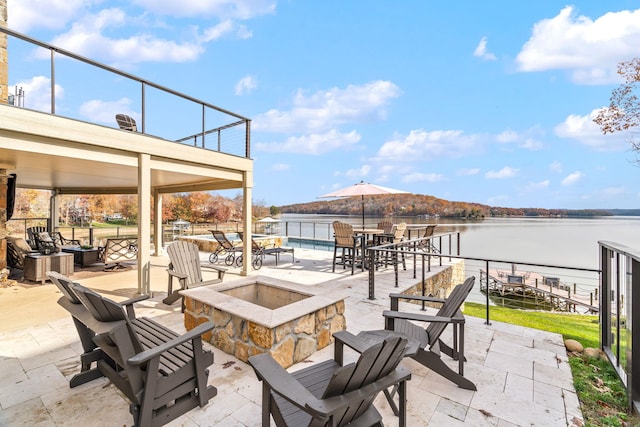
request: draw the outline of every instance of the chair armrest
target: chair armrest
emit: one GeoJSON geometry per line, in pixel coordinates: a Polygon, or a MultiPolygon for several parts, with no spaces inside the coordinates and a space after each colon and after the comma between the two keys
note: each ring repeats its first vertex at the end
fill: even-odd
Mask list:
{"type": "Polygon", "coordinates": [[[179,279],[179,280],[183,280],[187,278],[188,276],[185,274],[179,273],[173,270],[169,269],[165,270],[167,271],[170,277],[175,277],[179,279]]]}
{"type": "Polygon", "coordinates": [[[354,335],[347,331],[340,331],[332,334],[336,342],[336,343],[345,345],[359,353],[362,353],[373,344],[369,341],[366,341],[354,335]]]}
{"type": "Polygon", "coordinates": [[[140,353],[128,359],[128,363],[135,365],[139,365],[159,356],[163,353],[178,346],[188,341],[201,340],[201,335],[215,328],[214,323],[209,321],[202,324],[184,334],[158,346],[140,353]]]}
{"type": "Polygon", "coordinates": [[[149,299],[151,297],[148,295],[141,295],[118,303],[120,305],[126,309],[127,314],[130,319],[134,319],[135,317],[135,313],[133,305],[134,303],[149,299]]]}
{"type": "Polygon", "coordinates": [[[312,393],[303,386],[273,359],[269,354],[263,353],[249,358],[248,362],[253,368],[258,378],[266,384],[272,390],[297,407],[303,409],[310,403],[315,407],[321,406],[321,401],[315,397],[312,393]]]}
{"type": "Polygon", "coordinates": [[[442,303],[446,302],[446,299],[441,298],[424,296],[419,295],[401,294],[395,293],[389,295],[391,299],[404,299],[420,301],[431,302],[435,302],[442,303]]]}
{"type": "Polygon", "coordinates": [[[411,313],[394,311],[384,311],[382,315],[386,318],[388,317],[400,319],[420,321],[422,322],[441,323],[464,323],[465,321],[464,317],[448,317],[427,315],[415,313],[411,313]]]}
{"type": "Polygon", "coordinates": [[[227,270],[226,268],[221,267],[214,265],[203,265],[205,264],[201,265],[201,268],[213,270],[217,270],[219,279],[222,279],[224,275],[227,270]]]}

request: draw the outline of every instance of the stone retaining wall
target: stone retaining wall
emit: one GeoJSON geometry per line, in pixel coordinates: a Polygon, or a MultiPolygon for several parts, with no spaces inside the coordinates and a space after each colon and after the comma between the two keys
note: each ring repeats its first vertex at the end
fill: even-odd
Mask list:
{"type": "MultiPolygon", "coordinates": [[[[430,296],[440,298],[446,298],[457,284],[463,283],[465,279],[465,269],[464,260],[451,265],[440,272],[426,279],[424,283],[420,282],[402,292],[405,294],[430,296]],[[424,294],[422,290],[424,286],[424,294]]],[[[426,305],[440,309],[441,304],[437,303],[427,303],[426,305]]],[[[418,301],[411,301],[415,304],[422,304],[418,301]]]]}

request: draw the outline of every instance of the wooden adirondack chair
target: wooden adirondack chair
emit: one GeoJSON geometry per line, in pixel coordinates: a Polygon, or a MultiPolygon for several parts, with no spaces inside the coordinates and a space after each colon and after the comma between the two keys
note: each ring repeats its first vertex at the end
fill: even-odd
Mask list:
{"type": "Polygon", "coordinates": [[[213,265],[209,266],[201,264],[198,246],[193,243],[179,240],[167,246],[167,252],[170,259],[170,263],[167,271],[169,275],[167,296],[163,300],[164,303],[170,305],[182,299],[182,310],[184,313],[184,299],[179,291],[195,287],[214,284],[222,282],[226,269],[213,265]],[[202,275],[202,268],[205,268],[217,271],[219,277],[205,281],[202,275]],[[178,278],[180,285],[178,289],[173,290],[173,279],[178,278]]]}
{"type": "Polygon", "coordinates": [[[456,285],[448,297],[444,299],[416,295],[396,294],[391,294],[391,310],[382,312],[385,319],[385,331],[363,332],[363,336],[371,337],[377,335],[382,337],[399,334],[418,344],[416,352],[408,352],[409,356],[423,365],[465,389],[476,390],[476,386],[468,379],[463,376],[464,356],[464,327],[465,319],[460,308],[472,289],[476,277],[469,277],[464,283],[456,285]],[[398,311],[400,299],[442,303],[441,307],[435,316],[398,311]],[[452,347],[443,342],[440,337],[448,325],[453,325],[453,343],[452,347]],[[458,361],[458,373],[450,368],[441,358],[441,352],[458,361]],[[415,321],[429,324],[426,329],[410,321],[415,321]]]}
{"type": "Polygon", "coordinates": [[[203,406],[218,393],[215,387],[207,386],[208,372],[207,367],[213,363],[213,353],[203,350],[201,335],[213,329],[214,325],[211,321],[202,324],[183,335],[179,335],[149,318],[130,318],[119,304],[77,283],[68,285],[94,319],[85,319],[85,326],[96,335],[92,339],[116,366],[111,365],[106,359],[97,360],[98,368],[131,402],[130,407],[135,426],[162,426],[197,406],[203,406]]]}
{"type": "MultiPolygon", "coordinates": [[[[97,334],[86,325],[91,322],[92,316],[82,304],[70,286],[74,282],[69,278],[57,272],[49,271],[46,273],[49,278],[58,288],[63,295],[57,302],[70,313],[79,336],[84,353],[80,355],[81,366],[81,370],[70,379],[70,389],[103,376],[97,366],[98,360],[105,360],[113,366],[115,366],[115,362],[109,358],[100,349],[93,339],[97,334]]],[[[134,319],[136,315],[132,304],[149,298],[147,295],[143,295],[124,301],[117,303],[125,309],[129,318],[134,319]]]]}
{"type": "MultiPolygon", "coordinates": [[[[406,350],[407,339],[395,336],[371,345],[362,352],[357,362],[342,367],[342,354],[337,354],[334,360],[328,360],[289,374],[267,353],[249,357],[249,363],[263,383],[262,414],[262,427],[268,427],[272,416],[277,427],[288,426],[296,427],[309,426],[382,426],[382,418],[372,403],[379,393],[389,387],[398,386],[400,402],[399,425],[405,427],[406,401],[406,383],[411,377],[410,371],[399,364],[406,350]]],[[[344,330],[334,335],[342,334],[347,342],[359,339],[344,330]]]]}

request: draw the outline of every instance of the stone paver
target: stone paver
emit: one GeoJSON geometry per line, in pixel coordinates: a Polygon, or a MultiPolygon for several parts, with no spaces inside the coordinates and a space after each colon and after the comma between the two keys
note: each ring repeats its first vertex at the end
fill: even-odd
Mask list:
{"type": "MultiPolygon", "coordinates": [[[[561,337],[544,332],[496,322],[485,326],[483,319],[467,318],[465,375],[477,385],[478,391],[463,390],[409,358],[402,362],[413,372],[408,389],[408,426],[565,426],[582,419],[561,337]]],[[[35,287],[41,309],[29,307],[34,316],[29,326],[21,319],[16,329],[0,317],[0,425],[60,426],[107,425],[132,425],[127,402],[119,391],[103,378],[70,390],[68,381],[79,369],[80,344],[70,316],[57,308],[58,294],[51,284],[35,287]]],[[[388,293],[399,291],[388,278],[378,281],[375,301],[367,298],[367,273],[350,276],[350,270],[338,269],[331,274],[331,252],[296,249],[296,264],[283,260],[277,268],[268,257],[259,274],[348,293],[345,310],[347,329],[353,333],[369,329],[382,329],[384,324],[381,312],[389,307],[388,293]]],[[[212,347],[216,360],[209,370],[209,383],[218,387],[218,394],[203,408],[196,408],[168,425],[173,426],[259,426],[261,414],[261,386],[250,366],[212,347]]],[[[154,298],[138,305],[137,311],[140,316],[151,316],[178,332],[185,331],[179,305],[167,306],[161,302],[166,290],[166,257],[153,258],[151,273],[154,298]]],[[[84,284],[116,299],[123,299],[135,291],[136,271],[127,271],[79,280],[84,284]]],[[[20,312],[18,293],[28,293],[32,288],[0,292],[0,312],[10,303],[13,316],[20,312]]],[[[332,344],[288,370],[293,371],[332,357],[332,344]]],[[[375,402],[387,425],[397,425],[397,421],[384,397],[380,394],[375,402]]],[[[230,268],[224,280],[232,280],[240,271],[230,268]]],[[[349,351],[344,359],[353,360],[358,356],[349,351]]],[[[404,304],[402,310],[417,310],[416,306],[404,304]]],[[[454,368],[458,363],[442,358],[454,368]]],[[[442,339],[451,340],[449,332],[442,339]]]]}

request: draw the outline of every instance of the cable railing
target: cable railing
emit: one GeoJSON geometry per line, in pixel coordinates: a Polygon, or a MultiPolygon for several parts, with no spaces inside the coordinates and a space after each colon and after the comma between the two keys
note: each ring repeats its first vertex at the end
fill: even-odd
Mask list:
{"type": "Polygon", "coordinates": [[[496,305],[513,308],[596,314],[599,310],[599,278],[600,270],[560,265],[540,264],[519,261],[478,258],[461,256],[455,245],[443,245],[441,241],[454,241],[455,232],[443,235],[409,240],[368,248],[366,265],[377,266],[369,269],[369,299],[375,299],[376,284],[380,281],[393,281],[393,287],[411,287],[416,286],[429,297],[429,289],[424,285],[433,275],[434,270],[452,266],[461,266],[459,274],[476,277],[479,283],[470,297],[471,301],[485,304],[487,308],[486,321],[490,323],[490,307],[496,305]],[[379,267],[387,267],[383,260],[393,259],[393,274],[388,274],[388,270],[379,267]],[[398,260],[403,260],[401,269],[398,260]]]}
{"type": "Polygon", "coordinates": [[[250,158],[250,119],[220,107],[115,68],[0,26],[0,32],[8,35],[9,68],[21,69],[17,62],[23,57],[30,59],[29,69],[34,73],[49,74],[48,106],[42,103],[30,105],[30,93],[24,93],[20,106],[66,117],[88,121],[82,107],[103,99],[119,99],[127,109],[134,110],[139,117],[139,126],[141,133],[159,137],[177,143],[185,143],[209,150],[250,158]],[[49,58],[49,69],[33,65],[34,58],[43,58],[42,52],[37,52],[39,48],[45,49],[49,58]],[[90,86],[76,81],[71,83],[77,73],[82,73],[84,82],[91,82],[90,86]],[[59,95],[64,87],[64,97],[59,95]],[[94,99],[88,94],[93,91],[94,99]],[[76,93],[71,90],[77,86],[76,93]]]}

